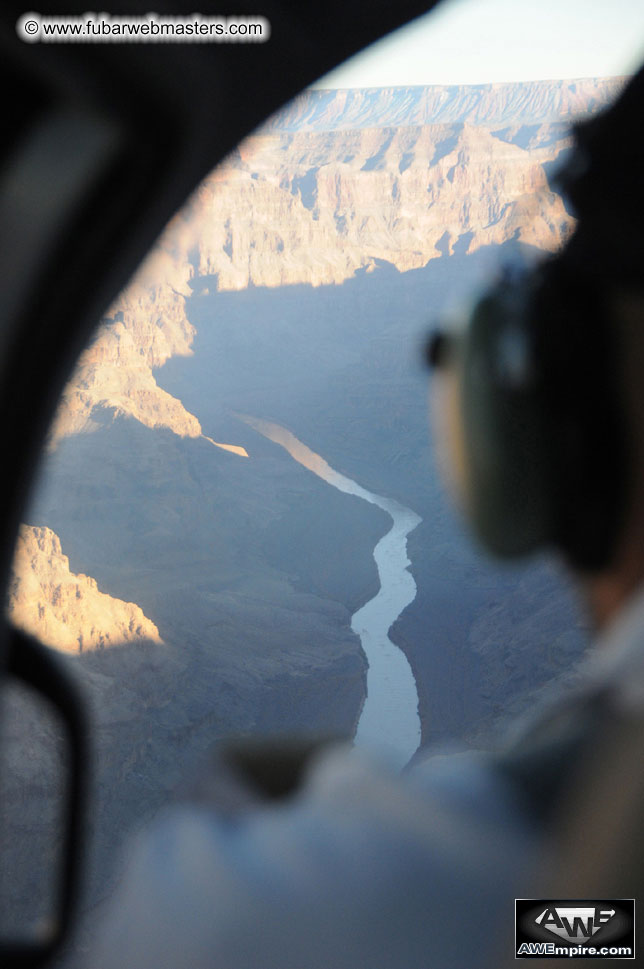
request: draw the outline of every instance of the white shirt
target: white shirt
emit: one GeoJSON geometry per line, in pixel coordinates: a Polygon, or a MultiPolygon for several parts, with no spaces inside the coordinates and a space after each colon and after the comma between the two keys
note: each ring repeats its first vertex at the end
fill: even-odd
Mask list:
{"type": "MultiPolygon", "coordinates": [[[[200,805],[176,805],[165,810],[135,844],[124,879],[102,931],[101,944],[90,960],[92,969],[408,969],[484,969],[512,956],[514,898],[523,897],[546,847],[545,836],[528,816],[519,793],[486,755],[466,754],[435,757],[402,775],[352,749],[339,747],[323,751],[312,765],[305,782],[290,800],[242,808],[236,813],[200,805]]],[[[616,703],[644,708],[644,592],[633,599],[597,645],[587,665],[586,678],[591,690],[610,683],[616,703]]]]}
{"type": "Polygon", "coordinates": [[[469,755],[437,758],[402,777],[350,749],[337,748],[320,755],[302,788],[288,801],[243,811],[233,819],[203,807],[180,805],[165,810],[135,845],[125,880],[113,903],[98,953],[89,963],[101,969],[201,969],[212,966],[221,969],[415,969],[466,969],[497,965],[504,938],[511,939],[515,895],[522,893],[527,872],[533,868],[538,837],[525,819],[511,786],[487,767],[485,759],[469,755]]]}

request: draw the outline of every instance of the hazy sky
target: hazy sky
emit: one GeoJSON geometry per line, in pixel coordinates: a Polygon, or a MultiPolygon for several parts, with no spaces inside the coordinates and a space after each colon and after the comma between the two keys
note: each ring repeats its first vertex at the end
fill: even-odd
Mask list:
{"type": "Polygon", "coordinates": [[[632,73],[644,59],[644,0],[444,0],[435,11],[379,42],[318,82],[319,87],[354,87],[448,83],[481,83],[495,81],[603,76],[632,73]]]}

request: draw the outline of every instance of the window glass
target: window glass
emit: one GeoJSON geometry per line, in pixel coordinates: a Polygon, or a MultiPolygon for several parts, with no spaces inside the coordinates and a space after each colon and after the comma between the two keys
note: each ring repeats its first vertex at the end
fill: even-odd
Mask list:
{"type": "MultiPolygon", "coordinates": [[[[591,56],[592,39],[608,29],[586,5],[557,3],[549,21],[543,6],[512,4],[475,2],[454,4],[403,31],[402,54],[389,41],[294,100],[245,141],[208,177],[169,226],[131,283],[110,308],[66,389],[54,421],[37,491],[18,542],[8,609],[11,619],[69,658],[92,706],[97,764],[89,906],[109,895],[122,833],[151,816],[191,774],[198,777],[211,746],[231,736],[335,733],[387,748],[400,766],[433,744],[493,747],[507,717],[522,714],[553,686],[570,687],[587,638],[586,622],[562,587],[559,567],[549,557],[503,569],[477,553],[445,497],[427,427],[427,377],[419,361],[422,335],[454,302],[475,293],[509,252],[558,249],[574,223],[551,178],[570,146],[570,121],[613,100],[636,53],[613,45],[613,61],[591,56]],[[578,21],[579,45],[564,31],[578,21]]],[[[631,44],[639,13],[629,4],[631,44]]]]}

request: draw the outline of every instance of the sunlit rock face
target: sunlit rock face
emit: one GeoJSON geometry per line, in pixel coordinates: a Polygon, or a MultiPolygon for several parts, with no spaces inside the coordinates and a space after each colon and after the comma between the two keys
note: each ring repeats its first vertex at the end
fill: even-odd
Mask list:
{"type": "Polygon", "coordinates": [[[284,135],[277,144],[274,136],[255,136],[250,157],[235,158],[227,163],[225,184],[215,178],[202,185],[197,198],[208,216],[199,247],[198,273],[216,278],[218,289],[241,289],[253,284],[273,287],[306,282],[315,285],[343,282],[361,268],[372,269],[377,260],[385,260],[401,271],[423,267],[429,260],[452,254],[458,245],[464,253],[513,238],[551,251],[561,244],[572,224],[560,198],[550,190],[543,164],[553,162],[567,143],[564,134],[552,144],[528,150],[498,138],[487,129],[461,124],[392,129],[386,128],[284,135]]]}
{"type": "MultiPolygon", "coordinates": [[[[95,723],[101,807],[96,820],[95,892],[86,904],[88,911],[109,893],[111,865],[124,830],[159,808],[190,762],[203,762],[211,745],[228,735],[278,733],[352,734],[365,700],[366,664],[350,618],[379,591],[373,551],[391,524],[386,512],[317,479],[228,412],[235,409],[283,422],[324,456],[306,465],[318,473],[337,467],[375,493],[396,496],[425,519],[408,540],[418,594],[390,634],[405,652],[416,677],[424,742],[454,737],[485,746],[491,717],[525,709],[528,695],[578,652],[579,637],[553,599],[553,580],[544,574],[507,607],[511,580],[491,577],[473,561],[440,503],[427,443],[424,383],[417,394],[406,348],[428,307],[427,288],[439,308],[448,287],[487,269],[486,246],[517,239],[548,250],[560,245],[573,224],[551,182],[553,168],[569,144],[565,118],[602,105],[619,83],[590,81],[460,88],[426,88],[307,93],[247,140],[202,185],[170,223],[136,277],[108,311],[65,392],[51,436],[47,475],[28,520],[50,527],[22,526],[7,606],[11,620],[65,653],[82,682],[95,723]],[[312,368],[311,345],[324,332],[328,338],[312,368]]],[[[43,759],[25,758],[20,740],[17,802],[24,835],[24,771],[43,785],[43,759]]],[[[41,802],[33,798],[31,861],[42,863],[37,832],[41,802]]],[[[27,869],[22,838],[18,869],[27,869]]]]}
{"type": "MultiPolygon", "coordinates": [[[[519,84],[306,92],[267,122],[204,181],[184,209],[174,217],[134,279],[110,309],[67,386],[49,437],[52,450],[66,436],[90,433],[127,416],[150,429],[169,430],[181,438],[204,438],[200,420],[177,398],[159,386],[154,372],[172,357],[191,355],[195,330],[186,317],[186,300],[192,293],[266,286],[338,284],[385,261],[403,272],[436,260],[514,239],[547,250],[557,249],[572,228],[572,219],[551,187],[551,167],[569,145],[567,122],[582,113],[596,110],[616,95],[621,79],[523,83],[519,84]]],[[[103,595],[86,575],[73,576],[53,531],[23,527],[19,543],[9,609],[14,619],[50,643],[72,651],[138,638],[158,638],[158,631],[137,606],[103,595]]],[[[209,443],[244,458],[245,448],[214,433],[209,443]]]]}
{"type": "Polygon", "coordinates": [[[296,131],[434,124],[450,124],[456,122],[494,126],[503,124],[522,125],[569,121],[582,114],[595,111],[615,96],[624,82],[624,78],[585,78],[574,80],[552,80],[464,85],[444,85],[343,89],[319,89],[305,92],[276,114],[266,125],[267,130],[296,131]]]}
{"type": "Polygon", "coordinates": [[[92,343],[82,355],[75,372],[64,393],[50,435],[50,447],[54,448],[60,439],[66,435],[92,431],[118,415],[129,415],[150,428],[167,427],[182,437],[197,437],[202,433],[199,421],[183,407],[182,403],[157,386],[153,371],[172,356],[189,355],[194,330],[185,317],[184,298],[189,292],[188,281],[190,268],[181,245],[173,253],[168,250],[181,236],[178,225],[164,236],[132,282],[117,300],[104,319],[92,343]]]}
{"type": "Polygon", "coordinates": [[[197,192],[195,204],[202,227],[194,253],[199,274],[214,276],[219,289],[238,289],[251,285],[278,286],[303,282],[314,284],[341,283],[361,267],[372,268],[376,259],[386,260],[402,271],[423,266],[431,259],[458,251],[471,252],[485,245],[514,239],[549,250],[557,248],[571,229],[571,218],[549,184],[548,168],[568,145],[568,121],[604,105],[619,89],[620,79],[447,87],[427,87],[305,92],[244,144],[197,192]]]}
{"type": "Polygon", "coordinates": [[[572,220],[551,185],[550,167],[569,145],[567,123],[582,113],[596,110],[613,97],[622,82],[619,78],[470,86],[397,88],[306,92],[268,121],[204,181],[183,211],[172,220],[148,260],[108,313],[92,345],[86,350],[64,395],[50,437],[51,448],[65,435],[89,432],[120,415],[128,415],[150,428],[168,428],[181,437],[199,437],[203,431],[197,418],[155,382],[154,370],[172,356],[190,355],[194,331],[185,314],[184,301],[193,289],[241,290],[249,286],[319,285],[341,283],[360,270],[371,271],[381,259],[404,271],[421,267],[431,260],[514,239],[549,251],[558,248],[571,230],[572,220]]]}
{"type": "Polygon", "coordinates": [[[95,579],[83,574],[70,572],[68,557],[63,554],[58,536],[50,528],[22,525],[17,543],[6,612],[12,622],[44,643],[68,653],[79,653],[111,646],[146,641],[160,642],[159,631],[136,604],[111,597],[98,589],[95,579]]]}

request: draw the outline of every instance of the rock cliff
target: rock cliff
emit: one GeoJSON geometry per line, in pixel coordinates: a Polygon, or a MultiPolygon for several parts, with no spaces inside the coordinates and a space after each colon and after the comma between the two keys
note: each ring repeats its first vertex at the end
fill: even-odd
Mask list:
{"type": "Polygon", "coordinates": [[[486,128],[460,123],[456,124],[254,136],[215,176],[203,183],[196,196],[202,225],[195,264],[197,274],[220,290],[242,289],[253,284],[272,287],[302,283],[317,285],[343,282],[362,267],[370,271],[382,259],[402,271],[423,267],[429,260],[453,254],[456,247],[464,253],[511,239],[552,250],[560,245],[573,223],[559,196],[551,190],[546,171],[568,144],[564,127],[549,144],[524,148],[503,139],[486,128]]]}
{"type": "MultiPolygon", "coordinates": [[[[290,732],[351,733],[365,695],[365,660],[350,627],[350,614],[378,590],[372,549],[390,524],[382,511],[327,487],[229,412],[257,413],[288,426],[338,469],[375,492],[397,497],[425,518],[408,545],[419,594],[394,629],[412,664],[419,687],[424,736],[487,742],[489,721],[498,711],[524,709],[531,691],[579,651],[578,635],[561,636],[569,617],[553,606],[555,580],[533,573],[516,609],[506,607],[517,581],[478,562],[440,502],[435,462],[427,442],[424,375],[411,373],[417,329],[445,305],[448,293],[487,277],[505,243],[514,240],[551,250],[561,244],[573,222],[552,185],[551,172],[568,145],[567,122],[573,114],[600,107],[620,82],[585,81],[475,87],[307,93],[247,140],[203,184],[167,228],[147,262],[109,311],[64,394],[51,437],[52,450],[31,519],[51,527],[22,526],[7,609],[12,620],[69,655],[66,661],[82,679],[98,730],[95,884],[88,909],[110,889],[115,848],[129,824],[157,811],[188,766],[226,735],[290,732]],[[58,536],[80,574],[72,572],[58,536]]],[[[35,866],[41,863],[41,800],[32,798],[31,818],[23,808],[26,780],[52,786],[17,719],[19,785],[10,793],[35,866]]]]}
{"type": "Polygon", "coordinates": [[[161,642],[158,630],[136,604],[111,597],[98,589],[96,580],[86,575],[70,572],[68,557],[63,554],[59,538],[50,528],[23,525],[20,530],[14,561],[6,611],[12,622],[38,638],[41,642],[67,653],[75,653],[144,641],[161,642]]]}
{"type": "MultiPolygon", "coordinates": [[[[566,82],[533,82],[525,84],[306,92],[267,122],[204,181],[183,211],[174,218],[132,282],[111,307],[66,388],[49,439],[53,450],[63,437],[98,430],[124,415],[151,429],[165,428],[184,438],[204,437],[199,419],[177,398],[156,384],[155,371],[173,356],[190,356],[195,330],[186,317],[186,299],[196,293],[303,284],[339,284],[384,262],[405,273],[435,260],[514,240],[550,250],[560,246],[573,222],[550,183],[551,167],[568,145],[567,120],[598,108],[618,90],[620,79],[566,82]]],[[[66,651],[93,648],[103,643],[159,636],[137,607],[101,594],[89,578],[72,575],[53,532],[25,528],[21,533],[10,609],[14,619],[66,651]]],[[[223,445],[242,455],[243,448],[223,445]]]]}
{"type": "Polygon", "coordinates": [[[191,269],[180,244],[181,234],[178,222],[170,226],[136,276],[107,314],[92,343],[81,356],[74,374],[64,392],[50,435],[50,447],[54,448],[61,438],[70,434],[92,431],[119,415],[129,415],[148,427],[169,427],[181,436],[198,437],[201,433],[200,423],[178,400],[157,386],[152,369],[161,366],[170,356],[189,355],[194,330],[185,317],[184,298],[190,292],[187,282],[191,269]]]}
{"type": "Polygon", "coordinates": [[[194,331],[185,316],[184,299],[193,290],[237,290],[252,286],[342,283],[360,269],[371,271],[381,259],[404,271],[424,266],[428,261],[511,239],[551,250],[560,245],[571,228],[571,218],[550,183],[550,168],[568,145],[567,123],[576,115],[599,109],[618,90],[620,78],[461,87],[391,88],[373,90],[305,92],[247,140],[204,181],[184,210],[172,221],[145,265],[108,313],[91,347],[85,352],[63,398],[51,435],[52,448],[65,435],[90,431],[121,414],[130,415],[149,428],[165,427],[186,438],[201,435],[200,422],[175,398],[157,386],[153,371],[173,355],[189,355],[194,331]]]}
{"type": "Polygon", "coordinates": [[[266,126],[269,130],[292,131],[399,126],[462,122],[480,125],[540,125],[550,122],[569,122],[581,115],[594,112],[616,96],[626,78],[612,77],[496,83],[469,85],[443,85],[345,89],[318,89],[304,92],[270,119],[266,126]]]}

